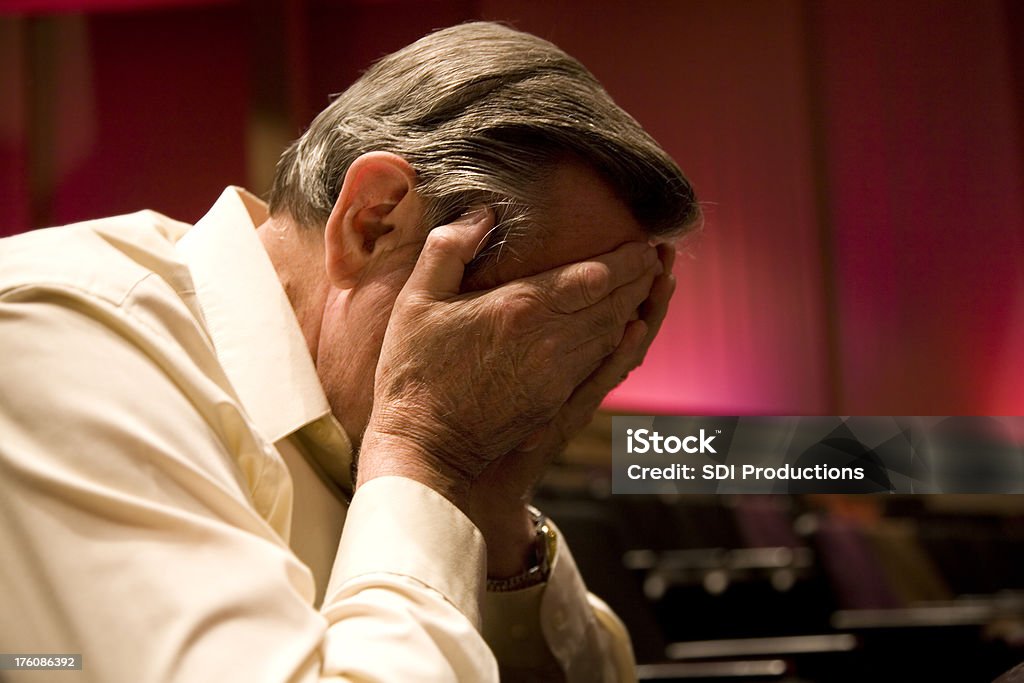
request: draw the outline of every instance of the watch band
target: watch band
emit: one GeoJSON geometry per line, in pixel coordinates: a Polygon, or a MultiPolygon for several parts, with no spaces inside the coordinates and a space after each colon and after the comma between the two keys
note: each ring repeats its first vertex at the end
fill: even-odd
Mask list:
{"type": "Polygon", "coordinates": [[[534,558],[531,567],[524,572],[514,576],[502,579],[488,579],[486,587],[488,591],[497,592],[506,592],[524,589],[547,582],[555,558],[557,547],[557,533],[544,514],[532,506],[527,507],[534,522],[535,537],[533,547],[534,558]]]}

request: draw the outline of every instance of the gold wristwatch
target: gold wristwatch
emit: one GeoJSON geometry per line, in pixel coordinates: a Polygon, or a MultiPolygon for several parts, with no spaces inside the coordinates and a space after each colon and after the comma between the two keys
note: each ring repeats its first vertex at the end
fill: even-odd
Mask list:
{"type": "Polygon", "coordinates": [[[488,579],[486,587],[488,591],[497,592],[507,592],[524,589],[547,582],[555,558],[557,547],[557,533],[544,514],[530,505],[528,509],[534,523],[535,535],[533,546],[533,557],[530,568],[524,572],[508,578],[500,579],[488,579]]]}

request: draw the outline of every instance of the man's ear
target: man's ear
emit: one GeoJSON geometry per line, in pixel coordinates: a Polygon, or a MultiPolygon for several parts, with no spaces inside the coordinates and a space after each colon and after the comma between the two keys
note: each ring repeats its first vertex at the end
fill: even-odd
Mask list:
{"type": "Polygon", "coordinates": [[[332,284],[342,289],[354,286],[373,255],[401,243],[408,238],[407,232],[419,229],[419,203],[414,191],[416,178],[415,171],[402,157],[386,152],[370,152],[359,157],[351,164],[345,176],[340,193],[326,224],[324,236],[327,274],[332,284]]]}

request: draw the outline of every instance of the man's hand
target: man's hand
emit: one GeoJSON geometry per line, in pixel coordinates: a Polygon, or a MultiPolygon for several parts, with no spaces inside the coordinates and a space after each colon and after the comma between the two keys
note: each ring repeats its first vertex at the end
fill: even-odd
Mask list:
{"type": "Polygon", "coordinates": [[[580,263],[575,263],[483,292],[459,295],[463,271],[494,221],[489,212],[431,231],[413,273],[397,299],[384,341],[376,373],[374,407],[363,441],[358,483],[389,473],[410,477],[436,489],[468,512],[471,486],[489,464],[512,450],[532,433],[550,424],[581,387],[594,381],[608,383],[601,364],[620,347],[631,318],[647,297],[662,266],[653,247],[631,242],[608,254],[580,263]]]}
{"type": "Polygon", "coordinates": [[[488,541],[488,575],[492,578],[503,578],[523,572],[533,544],[533,530],[526,507],[533,489],[554,457],[562,451],[569,440],[590,423],[601,402],[631,371],[640,365],[663,322],[676,286],[672,272],[676,252],[671,244],[660,244],[657,250],[664,270],[654,281],[649,294],[626,329],[622,341],[613,353],[573,393],[549,424],[533,434],[514,450],[491,463],[475,482],[470,495],[470,514],[488,541]]]}

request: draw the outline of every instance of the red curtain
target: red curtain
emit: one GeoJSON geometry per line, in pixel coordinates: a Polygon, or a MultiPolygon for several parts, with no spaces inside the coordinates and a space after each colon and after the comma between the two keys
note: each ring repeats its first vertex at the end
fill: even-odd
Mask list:
{"type": "Polygon", "coordinates": [[[1021,42],[1024,32],[1012,28],[1003,2],[875,2],[812,5],[817,42],[826,150],[825,181],[830,201],[827,220],[831,230],[844,409],[850,412],[878,411],[884,414],[1015,414],[1024,411],[1024,176],[1019,135],[1022,114],[1013,96],[1024,84],[1014,79],[1011,41],[1021,42]]]}
{"type": "Polygon", "coordinates": [[[1021,102],[1024,29],[1018,4],[998,1],[871,0],[864,2],[635,2],[592,10],[584,3],[484,2],[486,17],[514,17],[518,26],[552,38],[592,68],[616,98],[670,150],[693,180],[707,205],[708,223],[701,248],[677,265],[680,291],[663,332],[646,362],[606,403],[609,408],[671,413],[862,414],[1014,414],[1024,412],[1024,179],[1021,102]]]}
{"type": "Polygon", "coordinates": [[[134,12],[147,10],[180,7],[194,7],[237,3],[239,0],[5,0],[0,6],[0,11],[9,14],[37,15],[94,12],[134,12]]]}
{"type": "MultiPolygon", "coordinates": [[[[9,106],[0,107],[0,203],[5,232],[149,206],[194,221],[224,185],[264,177],[252,168],[272,164],[253,152],[254,132],[284,120],[282,139],[292,138],[333,93],[342,90],[371,60],[437,27],[475,18],[500,19],[553,40],[583,61],[674,156],[697,186],[708,218],[702,238],[676,265],[680,288],[663,332],[646,361],[607,402],[609,409],[686,414],[1020,414],[1024,410],[1024,12],[1014,0],[694,2],[639,0],[630,3],[400,0],[257,0],[111,13],[0,18],[0,87],[9,106]]],[[[119,0],[72,3],[23,0],[20,9],[111,9],[119,0]]]]}

